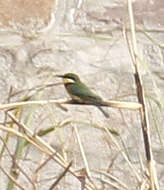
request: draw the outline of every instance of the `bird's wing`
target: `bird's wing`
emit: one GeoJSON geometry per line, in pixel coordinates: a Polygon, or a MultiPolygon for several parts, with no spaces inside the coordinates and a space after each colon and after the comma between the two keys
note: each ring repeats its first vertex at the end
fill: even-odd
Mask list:
{"type": "Polygon", "coordinates": [[[97,102],[102,100],[102,99],[88,88],[85,84],[82,83],[78,85],[73,84],[75,85],[71,85],[71,90],[72,94],[79,97],[84,100],[88,101],[92,101],[94,103],[99,103],[97,102]]]}

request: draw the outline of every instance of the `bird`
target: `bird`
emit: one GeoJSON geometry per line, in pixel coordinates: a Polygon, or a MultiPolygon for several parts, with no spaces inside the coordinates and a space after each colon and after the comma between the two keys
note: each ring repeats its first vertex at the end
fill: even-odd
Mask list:
{"type": "Polygon", "coordinates": [[[99,96],[95,93],[87,86],[80,80],[79,76],[73,73],[67,73],[63,75],[57,75],[57,77],[59,77],[63,79],[63,81],[65,88],[72,100],[78,103],[88,103],[93,105],[97,107],[103,114],[106,118],[109,118],[109,114],[105,111],[103,109],[101,106],[103,103],[104,102],[100,96],[99,96]]]}

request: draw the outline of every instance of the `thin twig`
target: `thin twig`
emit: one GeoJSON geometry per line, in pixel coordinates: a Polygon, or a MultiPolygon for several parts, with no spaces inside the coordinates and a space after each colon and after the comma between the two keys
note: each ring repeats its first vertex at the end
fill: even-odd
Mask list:
{"type": "Polygon", "coordinates": [[[86,158],[82,143],[80,137],[76,126],[74,124],[73,127],[74,128],[77,139],[80,149],[81,153],[85,166],[87,174],[90,179],[91,175],[88,163],[87,158],[86,158]]]}
{"type": "MultiPolygon", "coordinates": [[[[1,104],[0,106],[0,110],[7,110],[12,109],[23,106],[36,105],[56,104],[58,105],[63,104],[67,104],[88,105],[92,105],[94,106],[96,104],[90,103],[84,100],[83,102],[79,102],[71,100],[66,99],[62,99],[60,100],[49,100],[31,101],[25,101],[12,103],[6,104],[1,104]]],[[[142,108],[142,105],[139,103],[135,102],[131,102],[117,101],[111,100],[109,101],[105,101],[98,105],[99,106],[111,107],[118,108],[129,109],[133,110],[137,110],[142,108]]]]}
{"type": "Polygon", "coordinates": [[[69,163],[69,164],[58,178],[51,186],[49,189],[49,190],[53,190],[64,176],[65,176],[72,164],[72,162],[69,163]]]}
{"type": "MultiPolygon", "coordinates": [[[[34,190],[36,190],[35,184],[34,184],[30,178],[25,172],[17,163],[14,159],[14,157],[9,150],[6,143],[1,136],[0,138],[4,145],[8,153],[12,159],[14,163],[14,166],[15,164],[18,169],[19,167],[19,169],[22,173],[28,180],[32,185],[34,190]]],[[[15,177],[14,179],[16,180],[15,177]]]]}
{"type": "MultiPolygon", "coordinates": [[[[25,126],[24,124],[19,122],[17,118],[11,113],[7,112],[7,113],[13,121],[15,123],[24,130],[25,134],[21,134],[21,133],[16,131],[16,130],[6,127],[0,125],[0,130],[5,130],[3,131],[9,132],[18,136],[25,139],[35,146],[40,150],[45,153],[51,156],[52,154],[56,154],[55,155],[53,158],[58,164],[64,168],[65,168],[69,165],[68,164],[59,153],[56,152],[54,148],[53,148],[43,140],[32,132],[29,128],[30,127],[25,126]],[[28,135],[28,136],[25,135],[29,134],[28,135]]],[[[88,182],[86,182],[85,187],[86,189],[91,190],[95,190],[95,188],[92,183],[88,182]]],[[[75,177],[78,179],[79,179],[77,175],[75,173],[72,168],[69,168],[69,172],[75,177]]]]}
{"type": "Polygon", "coordinates": [[[130,52],[134,58],[133,63],[134,68],[135,72],[135,80],[137,88],[137,95],[139,103],[140,103],[143,105],[141,109],[140,108],[141,120],[142,130],[144,141],[146,157],[148,165],[149,173],[150,177],[150,181],[151,189],[154,190],[159,190],[159,186],[157,178],[156,169],[154,164],[155,162],[153,158],[152,150],[151,145],[150,131],[150,127],[149,123],[147,107],[146,105],[145,92],[143,88],[142,82],[142,78],[140,73],[139,64],[139,60],[137,59],[138,55],[138,51],[137,44],[135,29],[135,25],[133,13],[133,9],[131,0],[127,0],[128,4],[129,17],[130,21],[130,26],[132,37],[132,42],[133,48],[131,52],[130,52]]]}
{"type": "MultiPolygon", "coordinates": [[[[132,165],[127,156],[125,153],[126,152],[121,151],[121,153],[124,158],[127,162],[129,166],[135,175],[139,183],[142,181],[138,173],[136,168],[132,165]]],[[[120,150],[121,149],[115,138],[109,131],[105,126],[104,128],[107,134],[112,140],[112,141],[115,145],[118,150],[120,150]]]]}
{"type": "Polygon", "coordinates": [[[15,177],[13,177],[4,170],[4,166],[3,168],[0,164],[0,168],[5,175],[11,180],[13,181],[15,185],[19,187],[20,189],[25,190],[27,190],[19,184],[14,178],[15,177]]]}

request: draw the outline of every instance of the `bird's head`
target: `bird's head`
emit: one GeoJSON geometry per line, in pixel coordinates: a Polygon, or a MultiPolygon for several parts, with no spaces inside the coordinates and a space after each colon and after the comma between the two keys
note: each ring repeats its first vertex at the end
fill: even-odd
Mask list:
{"type": "Polygon", "coordinates": [[[69,84],[67,83],[71,84],[69,83],[75,83],[80,81],[80,78],[78,77],[79,76],[73,73],[67,73],[63,75],[57,75],[57,77],[63,78],[64,84],[69,84]]]}

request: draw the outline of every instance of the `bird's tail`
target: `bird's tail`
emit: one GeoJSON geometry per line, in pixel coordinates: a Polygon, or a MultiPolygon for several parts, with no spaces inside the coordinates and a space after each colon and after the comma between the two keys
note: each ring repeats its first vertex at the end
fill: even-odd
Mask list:
{"type": "Polygon", "coordinates": [[[109,114],[105,111],[103,109],[101,106],[97,106],[97,107],[103,114],[106,118],[109,118],[109,114]]]}

